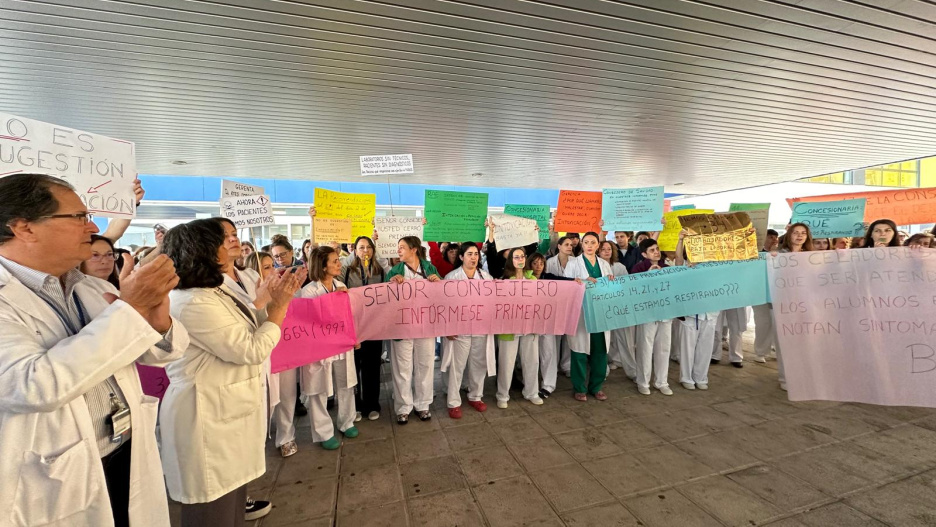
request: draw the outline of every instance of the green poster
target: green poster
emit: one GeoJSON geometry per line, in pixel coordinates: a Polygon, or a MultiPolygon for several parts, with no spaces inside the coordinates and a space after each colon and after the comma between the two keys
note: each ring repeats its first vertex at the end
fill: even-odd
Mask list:
{"type": "Polygon", "coordinates": [[[770,208],[770,203],[732,203],[729,208],[729,212],[745,211],[756,210],[765,210],[770,208]]]}
{"type": "Polygon", "coordinates": [[[447,242],[484,242],[486,233],[484,224],[488,214],[488,193],[482,193],[431,190],[425,190],[424,211],[427,223],[424,227],[424,239],[428,241],[447,242]]]}
{"type": "Polygon", "coordinates": [[[539,227],[539,232],[540,242],[537,251],[544,255],[548,252],[550,243],[549,234],[550,206],[546,205],[530,205],[506,204],[503,213],[520,217],[536,220],[539,227]]]}

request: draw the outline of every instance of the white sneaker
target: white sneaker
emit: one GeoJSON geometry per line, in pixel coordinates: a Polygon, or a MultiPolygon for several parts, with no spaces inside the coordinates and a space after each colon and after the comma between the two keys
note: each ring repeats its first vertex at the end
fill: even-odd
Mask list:
{"type": "Polygon", "coordinates": [[[619,368],[620,367],[616,364],[613,363],[609,364],[610,371],[611,370],[615,370],[619,368]]]}
{"type": "Polygon", "coordinates": [[[373,411],[368,414],[368,419],[372,421],[379,419],[380,415],[378,411],[373,411]]]}
{"type": "Polygon", "coordinates": [[[699,390],[707,390],[708,388],[708,384],[704,383],[697,383],[696,386],[699,390]]]}
{"type": "Polygon", "coordinates": [[[543,405],[544,403],[543,399],[538,396],[534,396],[528,399],[532,404],[537,405],[543,405]]]}
{"type": "Polygon", "coordinates": [[[357,411],[354,420],[354,422],[360,422],[362,419],[362,413],[357,411]]]}
{"type": "Polygon", "coordinates": [[[780,383],[780,387],[783,391],[787,391],[787,388],[786,383],[780,383]]]}
{"type": "Polygon", "coordinates": [[[668,386],[664,386],[657,389],[664,395],[669,396],[673,395],[673,392],[668,386]]]}
{"type": "Polygon", "coordinates": [[[501,409],[505,409],[508,408],[508,402],[506,401],[502,401],[498,400],[497,403],[497,407],[501,409]]]}
{"type": "Polygon", "coordinates": [[[696,388],[696,384],[687,382],[683,382],[681,383],[684,388],[688,390],[695,390],[696,388]]]}
{"type": "Polygon", "coordinates": [[[640,394],[645,395],[649,395],[652,393],[651,392],[649,388],[650,387],[638,386],[638,390],[640,394]]]}
{"type": "Polygon", "coordinates": [[[570,378],[571,378],[571,372],[569,371],[563,371],[562,373],[565,377],[570,378]]]}
{"type": "Polygon", "coordinates": [[[752,360],[757,363],[762,363],[762,364],[767,362],[766,358],[757,356],[752,360]]]}

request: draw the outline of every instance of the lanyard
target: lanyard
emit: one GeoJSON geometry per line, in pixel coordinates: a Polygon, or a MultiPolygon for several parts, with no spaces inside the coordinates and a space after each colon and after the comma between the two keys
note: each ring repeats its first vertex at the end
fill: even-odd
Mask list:
{"type": "Polygon", "coordinates": [[[423,270],[422,267],[422,263],[420,262],[418,270],[414,269],[404,262],[404,265],[412,272],[423,278],[427,278],[427,276],[423,270]]]}
{"type": "Polygon", "coordinates": [[[72,297],[75,303],[78,314],[80,326],[76,329],[67,313],[63,314],[57,305],[44,297],[44,295],[38,295],[56,314],[70,336],[77,334],[88,322],[85,316],[83,307],[78,297],[76,292],[73,291],[72,297]]]}

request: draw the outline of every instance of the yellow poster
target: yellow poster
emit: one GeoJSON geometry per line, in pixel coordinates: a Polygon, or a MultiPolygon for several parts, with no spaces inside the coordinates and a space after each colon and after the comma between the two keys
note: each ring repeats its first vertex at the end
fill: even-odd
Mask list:
{"type": "Polygon", "coordinates": [[[707,209],[683,209],[664,213],[665,226],[657,239],[661,251],[675,251],[678,240],[679,232],[683,229],[678,219],[682,216],[701,214],[711,214],[715,210],[707,209]]]}
{"type": "MultiPolygon", "coordinates": [[[[352,225],[350,238],[346,240],[337,240],[342,243],[353,242],[356,237],[361,236],[373,237],[374,221],[376,206],[376,194],[345,193],[319,188],[314,188],[314,205],[316,209],[316,218],[331,219],[349,219],[352,225]]],[[[316,228],[316,238],[320,237],[316,228]]]]}
{"type": "Polygon", "coordinates": [[[758,257],[757,236],[749,216],[745,211],[719,214],[694,214],[680,217],[679,222],[690,234],[684,238],[684,242],[689,260],[694,263],[753,259],[758,257]]]}
{"type": "Polygon", "coordinates": [[[316,215],[313,222],[314,233],[313,242],[320,244],[327,244],[332,242],[345,243],[353,242],[352,229],[352,224],[351,220],[346,218],[342,219],[326,218],[322,218],[316,215]]]}

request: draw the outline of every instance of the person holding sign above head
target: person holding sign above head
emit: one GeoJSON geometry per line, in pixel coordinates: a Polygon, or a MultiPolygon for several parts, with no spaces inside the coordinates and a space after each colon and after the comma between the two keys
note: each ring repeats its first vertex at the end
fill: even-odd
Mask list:
{"type": "MultiPolygon", "coordinates": [[[[334,395],[338,406],[338,429],[347,438],[354,438],[358,436],[358,431],[354,424],[356,414],[354,388],[357,383],[354,355],[356,353],[352,350],[300,367],[304,394],[309,397],[309,411],[311,419],[313,441],[320,444],[325,450],[336,450],[342,443],[336,436],[335,429],[327,408],[327,398],[334,395]]],[[[346,285],[337,280],[342,268],[338,253],[328,246],[315,249],[309,254],[308,269],[309,283],[296,295],[300,298],[313,298],[337,291],[347,291],[346,285]]]]}
{"type": "MultiPolygon", "coordinates": [[[[546,273],[559,276],[565,276],[565,270],[570,260],[575,258],[574,251],[575,245],[578,240],[578,235],[574,239],[570,236],[566,235],[559,238],[556,247],[556,254],[546,261],[546,273]]],[[[568,346],[568,336],[547,336],[547,338],[554,338],[557,342],[557,346],[560,350],[560,354],[558,367],[566,376],[570,376],[571,364],[571,351],[568,346]]]]}
{"type": "MultiPolygon", "coordinates": [[[[488,409],[482,399],[485,376],[496,374],[495,348],[493,335],[459,335],[446,337],[443,341],[441,372],[447,374],[447,404],[450,418],[460,419],[462,415],[459,389],[462,384],[462,380],[467,370],[468,404],[480,413],[488,409]]],[[[493,278],[479,267],[480,252],[475,242],[465,242],[459,246],[460,266],[446,275],[444,280],[490,280],[493,278]]]]}
{"type": "MultiPolygon", "coordinates": [[[[393,379],[395,408],[398,424],[405,425],[408,421],[409,414],[415,409],[420,420],[427,421],[432,418],[429,408],[433,398],[433,378],[435,338],[418,338],[412,339],[395,340],[392,344],[391,365],[393,379]]],[[[440,280],[436,268],[427,260],[419,238],[414,236],[407,236],[398,241],[398,254],[400,262],[387,273],[387,282],[401,283],[407,280],[424,280],[435,281],[440,280]]]]}
{"type": "MultiPolygon", "coordinates": [[[[674,329],[673,333],[674,343],[678,350],[680,369],[680,383],[687,390],[699,389],[708,390],[708,374],[713,347],[721,344],[715,335],[715,323],[722,321],[718,312],[708,312],[695,315],[680,317],[673,321],[674,329]]],[[[680,232],[675,254],[676,265],[681,265],[693,266],[688,262],[683,240],[688,234],[688,230],[684,229],[680,232]]]]}
{"type": "MultiPolygon", "coordinates": [[[[353,355],[358,378],[358,387],[355,402],[358,413],[367,415],[369,420],[375,420],[379,418],[381,408],[379,401],[383,340],[363,341],[353,355]]],[[[354,252],[342,265],[339,277],[348,288],[362,287],[374,283],[383,283],[389,267],[385,260],[376,258],[376,247],[374,241],[365,236],[359,236],[354,243],[354,252]]]]}
{"type": "MultiPolygon", "coordinates": [[[[583,313],[580,317],[575,335],[568,336],[571,352],[571,376],[575,399],[583,402],[587,400],[587,394],[591,394],[599,401],[607,400],[607,396],[602,389],[608,370],[608,350],[610,346],[610,332],[588,333],[586,327],[583,313]]],[[[588,232],[581,238],[582,254],[571,260],[565,270],[565,276],[595,282],[597,278],[606,277],[610,280],[615,279],[609,262],[598,257],[597,252],[601,240],[596,232],[588,232]]]]}
{"type": "Polygon", "coordinates": [[[282,335],[280,329],[289,304],[299,287],[300,277],[294,273],[274,274],[267,284],[270,300],[266,307],[267,320],[259,323],[253,308],[225,283],[224,275],[233,264],[222,224],[213,219],[200,219],[173,228],[166,235],[162,249],[176,266],[180,280],[176,289],[170,293],[171,309],[175,317],[189,329],[191,342],[182,359],[165,366],[170,383],[159,410],[162,462],[170,497],[182,503],[182,526],[241,525],[245,518],[246,484],[265,472],[264,438],[267,427],[267,414],[263,409],[264,364],[282,335]]]}
{"type": "MultiPolygon", "coordinates": [[[[538,335],[533,334],[519,335],[497,335],[499,342],[499,353],[497,363],[497,391],[496,395],[498,408],[506,409],[510,400],[509,389],[512,381],[515,364],[519,352],[523,377],[523,396],[535,405],[542,405],[543,401],[539,394],[539,366],[538,335]]],[[[525,249],[521,247],[509,249],[504,271],[503,279],[512,280],[535,280],[531,271],[525,271],[526,257],[525,249]]]]}
{"type": "MultiPolygon", "coordinates": [[[[650,395],[650,386],[651,372],[654,376],[654,386],[664,395],[674,395],[668,384],[668,363],[670,352],[672,333],[672,320],[662,320],[642,324],[637,327],[636,336],[636,349],[637,374],[636,381],[639,393],[643,395],[650,395]]],[[[644,259],[636,264],[631,271],[632,274],[657,270],[667,267],[666,263],[661,260],[661,253],[656,240],[648,236],[639,243],[640,250],[644,259]]]]}
{"type": "Polygon", "coordinates": [[[864,247],[896,247],[901,246],[896,225],[892,220],[886,219],[878,219],[871,223],[868,228],[864,237],[864,247]]]}

